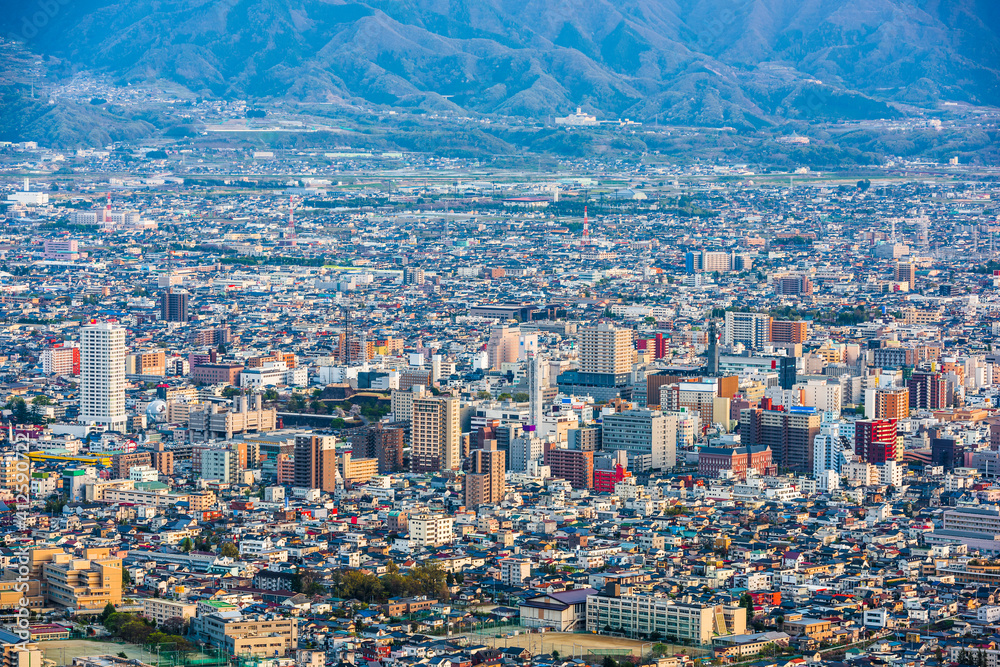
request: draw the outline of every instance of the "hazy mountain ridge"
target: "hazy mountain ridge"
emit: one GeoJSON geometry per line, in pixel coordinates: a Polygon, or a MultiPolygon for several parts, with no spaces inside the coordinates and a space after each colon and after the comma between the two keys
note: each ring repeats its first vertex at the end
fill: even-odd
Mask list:
{"type": "MultiPolygon", "coordinates": [[[[1000,106],[1000,10],[988,0],[516,0],[371,0],[355,2],[304,0],[77,0],[66,5],[29,43],[32,48],[131,81],[167,78],[210,96],[288,97],[308,101],[361,101],[405,107],[533,116],[561,115],[580,105],[606,118],[623,117],[716,125],[758,126],[783,118],[884,117],[897,113],[886,102],[931,106],[942,99],[1000,106]]],[[[2,21],[15,33],[23,19],[17,6],[2,21]]]]}

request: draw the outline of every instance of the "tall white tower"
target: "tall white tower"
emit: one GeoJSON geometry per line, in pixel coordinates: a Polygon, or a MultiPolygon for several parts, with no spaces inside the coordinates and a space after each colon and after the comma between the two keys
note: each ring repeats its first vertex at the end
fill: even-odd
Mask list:
{"type": "Polygon", "coordinates": [[[127,424],[125,408],[125,366],[126,350],[124,329],[107,323],[101,323],[81,328],[81,353],[80,422],[103,424],[110,430],[125,432],[127,424]]]}
{"type": "Polygon", "coordinates": [[[527,379],[529,399],[529,426],[536,427],[540,424],[542,417],[542,381],[540,369],[540,355],[537,353],[528,353],[527,379]]]}

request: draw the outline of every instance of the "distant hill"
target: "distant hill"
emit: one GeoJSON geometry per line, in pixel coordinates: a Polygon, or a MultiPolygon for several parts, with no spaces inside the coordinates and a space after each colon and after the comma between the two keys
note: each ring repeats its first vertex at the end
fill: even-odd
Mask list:
{"type": "MultiPolygon", "coordinates": [[[[569,113],[578,105],[602,118],[625,117],[717,126],[760,127],[780,120],[891,117],[907,106],[930,107],[944,100],[1000,106],[1000,3],[992,0],[368,0],[353,2],[300,0],[75,0],[59,4],[59,11],[27,41],[34,51],[64,58],[79,66],[111,74],[123,82],[170,79],[204,96],[270,98],[357,103],[539,118],[569,113]]],[[[38,2],[9,3],[0,22],[5,34],[27,34],[23,27],[38,10],[38,2]]]]}

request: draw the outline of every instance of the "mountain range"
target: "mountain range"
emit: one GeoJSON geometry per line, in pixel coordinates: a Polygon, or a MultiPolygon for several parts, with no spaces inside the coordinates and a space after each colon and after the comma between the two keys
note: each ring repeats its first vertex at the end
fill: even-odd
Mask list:
{"type": "Polygon", "coordinates": [[[383,106],[469,114],[499,114],[537,119],[566,114],[579,106],[603,119],[627,118],[752,129],[788,119],[815,120],[889,117],[938,108],[943,101],[1000,107],[1000,4],[993,0],[358,0],[49,0],[58,10],[33,30],[26,29],[41,7],[38,0],[8,3],[0,24],[5,34],[24,37],[32,51],[70,62],[72,66],[110,75],[119,82],[171,80],[202,96],[383,106]]]}

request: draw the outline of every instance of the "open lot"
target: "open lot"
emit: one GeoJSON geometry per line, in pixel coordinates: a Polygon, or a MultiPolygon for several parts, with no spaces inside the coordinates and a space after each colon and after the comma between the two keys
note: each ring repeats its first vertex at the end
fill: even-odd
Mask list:
{"type": "MultiPolygon", "coordinates": [[[[487,630],[486,634],[472,633],[466,635],[470,642],[483,644],[498,648],[515,647],[526,648],[534,655],[546,653],[556,650],[563,656],[585,656],[589,654],[600,654],[601,651],[618,652],[630,651],[636,655],[650,652],[654,643],[624,638],[592,634],[548,632],[542,633],[527,633],[516,628],[505,628],[497,630],[487,630]],[[520,634],[511,636],[516,629],[520,634]],[[491,636],[498,632],[500,636],[491,636]]],[[[706,650],[692,647],[667,644],[670,653],[679,653],[683,651],[694,657],[708,653],[706,650]]]]}

